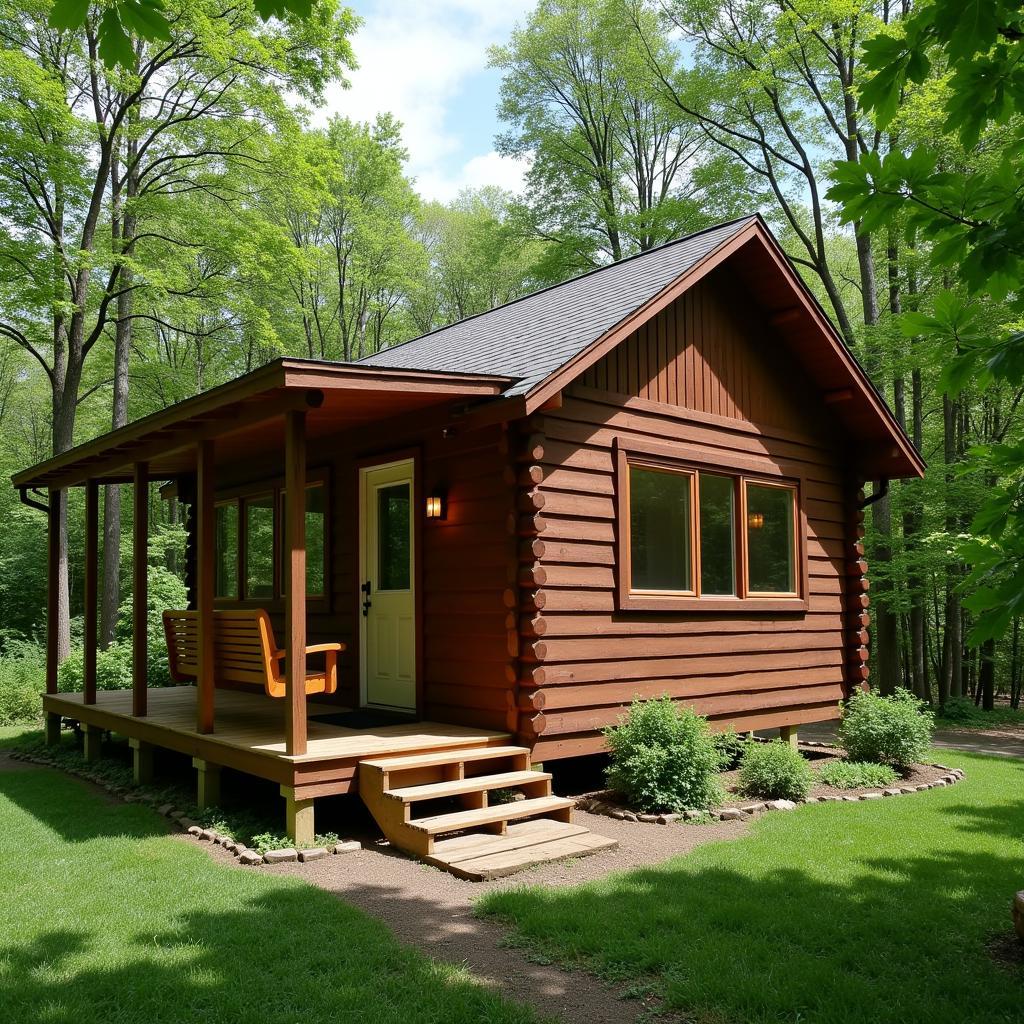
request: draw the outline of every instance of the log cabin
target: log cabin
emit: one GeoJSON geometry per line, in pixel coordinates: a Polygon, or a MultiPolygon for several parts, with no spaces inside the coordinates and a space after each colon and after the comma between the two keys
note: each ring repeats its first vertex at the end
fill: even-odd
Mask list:
{"type": "Polygon", "coordinates": [[[216,802],[221,767],[257,775],[280,784],[292,837],[310,842],[316,798],[358,790],[392,843],[470,877],[527,845],[539,856],[579,854],[595,839],[569,821],[569,803],[552,794],[548,762],[602,751],[602,729],[617,721],[632,699],[668,695],[705,715],[715,728],[778,729],[791,738],[801,724],[836,718],[841,700],[868,678],[868,582],[862,542],[866,484],[922,474],[922,459],[760,217],[751,216],[693,234],[348,364],[285,358],[68,451],[13,477],[25,500],[49,511],[51,623],[55,618],[59,527],[67,487],[85,487],[85,668],[83,693],[57,693],[56,639],[51,629],[44,706],[51,740],[68,718],[82,724],[90,757],[103,729],[129,736],[141,780],[153,773],[153,750],[169,748],[194,758],[201,802],[216,802]],[[132,692],[96,692],[98,488],[112,482],[134,485],[134,664],[132,692]],[[153,480],[187,506],[189,606],[164,615],[174,687],[147,688],[146,501],[153,480]],[[488,793],[511,786],[527,794],[520,803],[489,805],[488,793]],[[483,829],[468,856],[465,837],[444,836],[483,829]],[[440,798],[457,801],[457,810],[435,814],[440,798]]]}

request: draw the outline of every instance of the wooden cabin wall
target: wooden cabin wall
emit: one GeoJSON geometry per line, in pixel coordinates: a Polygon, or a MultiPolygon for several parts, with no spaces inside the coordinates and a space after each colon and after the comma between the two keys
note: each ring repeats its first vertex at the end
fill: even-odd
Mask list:
{"type": "MultiPolygon", "coordinates": [[[[507,526],[515,495],[508,463],[506,431],[501,424],[465,431],[452,426],[451,407],[373,424],[361,430],[309,441],[308,469],[329,468],[329,602],[310,599],[307,604],[308,643],[339,641],[347,645],[339,660],[339,688],[333,697],[316,699],[348,707],[359,706],[359,511],[358,470],[361,460],[389,461],[419,452],[422,495],[442,486],[448,494],[448,515],[444,521],[426,520],[421,501],[413,513],[421,519],[420,543],[422,600],[421,643],[422,717],[492,729],[506,728],[512,681],[509,677],[509,609],[502,604],[515,544],[507,526]]],[[[283,473],[283,461],[274,453],[267,453],[258,464],[218,467],[218,490],[276,477],[283,473]]],[[[278,637],[283,636],[284,612],[279,603],[266,602],[278,637]]]]}
{"type": "Polygon", "coordinates": [[[534,711],[522,734],[535,742],[536,759],[591,753],[603,747],[599,729],[616,721],[633,698],[671,695],[692,705],[720,728],[753,729],[830,719],[863,665],[864,585],[847,577],[856,554],[856,503],[827,406],[785,355],[785,349],[724,273],[716,273],[638,331],[564,391],[561,405],[523,422],[519,452],[525,466],[522,501],[533,509],[533,535],[522,550],[522,575],[534,584],[520,593],[521,661],[517,703],[534,711]],[[804,613],[667,613],[616,610],[616,510],[613,447],[617,438],[670,443],[682,458],[698,463],[710,453],[736,453],[804,477],[810,608],[804,613]]]}

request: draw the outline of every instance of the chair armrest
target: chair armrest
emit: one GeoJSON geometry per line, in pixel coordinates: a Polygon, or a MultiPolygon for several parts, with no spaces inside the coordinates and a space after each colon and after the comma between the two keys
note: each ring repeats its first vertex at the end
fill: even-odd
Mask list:
{"type": "Polygon", "coordinates": [[[309,646],[305,649],[307,654],[330,652],[337,652],[344,651],[347,646],[343,643],[336,643],[327,643],[309,646]]]}
{"type": "Polygon", "coordinates": [[[287,653],[285,649],[277,649],[279,650],[272,651],[269,656],[271,660],[279,660],[285,658],[287,653]]]}

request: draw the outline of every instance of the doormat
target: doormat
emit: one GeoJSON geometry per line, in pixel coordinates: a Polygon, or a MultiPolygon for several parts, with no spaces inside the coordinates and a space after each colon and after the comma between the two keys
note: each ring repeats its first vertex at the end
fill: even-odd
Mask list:
{"type": "Polygon", "coordinates": [[[350,729],[362,730],[394,725],[410,724],[417,720],[414,716],[391,711],[371,709],[358,709],[344,712],[324,714],[311,714],[310,719],[321,724],[335,725],[350,729]]]}

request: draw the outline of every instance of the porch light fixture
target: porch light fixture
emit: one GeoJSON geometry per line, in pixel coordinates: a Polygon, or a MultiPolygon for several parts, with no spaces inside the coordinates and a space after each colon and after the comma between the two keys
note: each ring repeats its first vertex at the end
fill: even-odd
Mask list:
{"type": "Polygon", "coordinates": [[[444,520],[447,516],[447,496],[446,492],[439,488],[435,488],[426,498],[426,505],[425,510],[427,519],[444,520]]]}
{"type": "Polygon", "coordinates": [[[765,520],[763,512],[753,512],[748,515],[748,524],[751,529],[759,529],[763,528],[765,520]]]}

